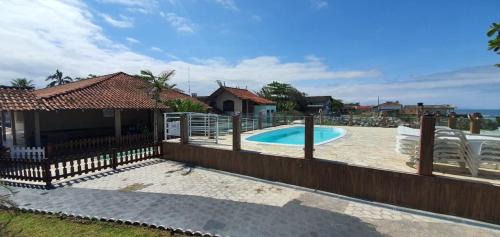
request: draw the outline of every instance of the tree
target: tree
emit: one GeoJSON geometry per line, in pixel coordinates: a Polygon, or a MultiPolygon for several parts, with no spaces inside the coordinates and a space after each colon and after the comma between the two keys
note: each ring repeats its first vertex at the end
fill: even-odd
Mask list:
{"type": "Polygon", "coordinates": [[[81,77],[77,77],[73,80],[78,81],[88,79],[94,78],[98,76],[94,74],[87,74],[89,75],[85,78],[81,77]]]}
{"type": "Polygon", "coordinates": [[[337,112],[335,113],[339,113],[342,109],[344,106],[344,102],[343,104],[342,100],[338,99],[333,99],[332,104],[332,111],[337,112]]]}
{"type": "Polygon", "coordinates": [[[168,100],[164,102],[168,107],[174,111],[172,112],[194,112],[201,113],[206,112],[206,110],[202,104],[195,102],[192,101],[188,99],[176,99],[172,100],[168,100]]]}
{"type": "Polygon", "coordinates": [[[63,74],[61,71],[57,70],[56,71],[56,72],[46,78],[46,81],[52,81],[46,86],[49,87],[54,87],[54,86],[66,84],[72,82],[73,80],[71,77],[67,76],[63,76],[63,74]]]}
{"type": "MultiPolygon", "coordinates": [[[[490,39],[491,38],[488,42],[489,50],[490,50],[498,54],[500,54],[500,23],[493,23],[490,27],[489,32],[488,30],[487,35],[490,39]],[[496,34],[496,38],[495,36],[496,34]]],[[[497,67],[500,67],[500,64],[496,64],[497,67]]]]}
{"type": "Polygon", "coordinates": [[[306,107],[307,103],[306,98],[305,100],[306,94],[301,92],[289,84],[274,81],[269,84],[264,86],[261,91],[257,92],[258,95],[267,99],[277,102],[277,111],[285,111],[290,112],[296,110],[302,110],[306,107]]]}
{"type": "Polygon", "coordinates": [[[14,87],[23,88],[30,88],[34,87],[33,81],[32,80],[28,80],[25,78],[16,78],[11,81],[11,85],[14,87]]]}
{"type": "Polygon", "coordinates": [[[176,86],[176,84],[170,84],[168,83],[175,74],[175,70],[166,71],[161,73],[156,77],[151,71],[147,70],[141,70],[139,75],[135,75],[138,77],[146,81],[150,85],[149,92],[151,95],[153,100],[155,100],[154,123],[154,138],[155,142],[158,141],[158,106],[161,102],[161,92],[167,89],[174,89],[176,86]]]}

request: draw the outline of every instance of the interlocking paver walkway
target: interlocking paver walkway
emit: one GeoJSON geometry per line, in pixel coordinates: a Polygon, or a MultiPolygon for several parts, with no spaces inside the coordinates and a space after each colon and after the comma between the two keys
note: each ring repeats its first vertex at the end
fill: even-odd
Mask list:
{"type": "Polygon", "coordinates": [[[64,187],[50,190],[23,188],[15,187],[12,197],[21,207],[86,216],[104,217],[165,226],[228,236],[500,236],[498,229],[460,223],[452,218],[447,220],[416,212],[408,212],[386,206],[358,201],[250,178],[186,166],[179,163],[168,161],[164,162],[154,162],[150,165],[105,176],[81,179],[66,183],[64,187]]]}

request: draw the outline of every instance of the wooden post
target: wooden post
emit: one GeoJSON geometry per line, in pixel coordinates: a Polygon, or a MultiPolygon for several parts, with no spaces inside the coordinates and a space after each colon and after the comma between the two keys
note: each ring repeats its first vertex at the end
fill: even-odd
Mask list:
{"type": "Polygon", "coordinates": [[[2,126],[2,132],[0,140],[1,138],[1,140],[6,141],[6,120],[5,111],[1,111],[0,113],[2,126]]]}
{"type": "Polygon", "coordinates": [[[435,116],[431,114],[426,114],[421,117],[420,146],[420,157],[417,169],[419,175],[427,176],[431,176],[433,171],[433,160],[435,128],[435,116]]]}
{"type": "Polygon", "coordinates": [[[473,134],[480,134],[481,124],[481,114],[476,112],[476,113],[469,114],[470,126],[470,133],[473,134]]]}
{"type": "Polygon", "coordinates": [[[46,185],[46,189],[48,189],[52,188],[52,184],[51,183],[52,179],[51,168],[51,164],[50,159],[52,151],[52,147],[51,145],[47,145],[47,146],[45,149],[45,156],[42,160],[43,172],[43,178],[46,185]]]}
{"type": "Polygon", "coordinates": [[[307,115],[309,116],[305,116],[305,140],[304,147],[305,155],[305,159],[313,159],[314,143],[314,120],[313,116],[307,115]]]}
{"type": "Polygon", "coordinates": [[[233,151],[240,151],[241,149],[241,126],[240,115],[233,115],[232,120],[232,126],[233,144],[233,151]]]}
{"type": "Polygon", "coordinates": [[[421,102],[417,103],[416,112],[417,119],[416,119],[418,124],[422,123],[421,122],[420,119],[423,115],[423,104],[424,103],[421,102]]]}
{"type": "Polygon", "coordinates": [[[15,111],[11,111],[11,115],[10,113],[11,119],[11,129],[12,141],[12,145],[17,145],[17,141],[16,128],[15,115],[15,111]]]}
{"type": "Polygon", "coordinates": [[[258,128],[259,130],[263,129],[263,118],[264,120],[263,115],[262,113],[259,113],[258,118],[258,128]]]}
{"type": "Polygon", "coordinates": [[[456,125],[457,123],[455,115],[455,113],[449,113],[448,116],[448,127],[451,129],[456,129],[456,125]]]}
{"type": "Polygon", "coordinates": [[[352,126],[353,124],[353,115],[351,110],[349,113],[349,115],[348,126],[352,126]]]}
{"type": "Polygon", "coordinates": [[[114,112],[114,123],[115,137],[116,139],[120,139],[122,133],[121,130],[121,111],[119,109],[115,109],[114,112]]]}
{"type": "Polygon", "coordinates": [[[112,157],[110,158],[112,158],[111,163],[113,169],[116,170],[118,165],[117,149],[118,148],[113,148],[111,149],[112,155],[111,153],[112,157]]]}
{"type": "Polygon", "coordinates": [[[184,144],[188,144],[189,142],[189,127],[187,114],[182,114],[180,117],[180,135],[181,143],[184,144]]]}
{"type": "Polygon", "coordinates": [[[37,147],[41,147],[41,143],[40,126],[39,111],[34,111],[34,130],[35,146],[37,147]]]}
{"type": "Polygon", "coordinates": [[[277,123],[276,118],[277,114],[276,113],[272,113],[272,126],[275,127],[276,127],[277,123]]]}

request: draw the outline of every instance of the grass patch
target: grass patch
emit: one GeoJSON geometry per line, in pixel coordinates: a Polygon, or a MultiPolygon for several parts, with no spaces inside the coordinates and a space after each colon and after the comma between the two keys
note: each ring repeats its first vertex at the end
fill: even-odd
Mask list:
{"type": "Polygon", "coordinates": [[[79,219],[75,218],[64,218],[52,215],[48,215],[28,213],[13,211],[9,211],[0,209],[0,236],[5,237],[65,237],[69,236],[76,237],[85,237],[89,236],[102,237],[144,237],[181,237],[185,235],[172,234],[168,231],[144,227],[104,222],[79,219]]]}

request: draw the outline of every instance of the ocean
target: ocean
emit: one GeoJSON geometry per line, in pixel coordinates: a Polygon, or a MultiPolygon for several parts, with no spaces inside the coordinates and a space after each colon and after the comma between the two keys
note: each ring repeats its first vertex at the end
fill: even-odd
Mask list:
{"type": "Polygon", "coordinates": [[[477,112],[481,113],[484,118],[491,118],[500,117],[500,110],[498,109],[457,109],[454,111],[458,114],[467,114],[477,112]]]}

